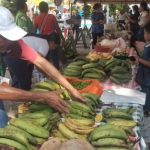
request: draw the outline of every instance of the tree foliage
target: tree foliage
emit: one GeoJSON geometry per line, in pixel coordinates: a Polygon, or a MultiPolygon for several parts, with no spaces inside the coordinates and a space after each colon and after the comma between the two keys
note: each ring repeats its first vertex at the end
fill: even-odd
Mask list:
{"type": "Polygon", "coordinates": [[[15,7],[16,0],[0,0],[0,5],[1,5],[7,8],[14,14],[16,10],[15,7]]]}
{"type": "Polygon", "coordinates": [[[83,14],[85,18],[89,18],[91,14],[91,6],[87,4],[85,4],[82,9],[83,10],[83,14]]]}
{"type": "Polygon", "coordinates": [[[109,14],[111,15],[115,15],[116,14],[116,10],[120,11],[124,11],[124,12],[128,11],[129,7],[128,5],[122,4],[110,4],[109,7],[109,14]]]}

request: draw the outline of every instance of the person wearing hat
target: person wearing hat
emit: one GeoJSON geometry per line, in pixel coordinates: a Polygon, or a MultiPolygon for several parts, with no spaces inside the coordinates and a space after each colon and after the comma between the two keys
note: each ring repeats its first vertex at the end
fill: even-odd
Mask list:
{"type": "MultiPolygon", "coordinates": [[[[25,60],[26,60],[32,63],[48,76],[66,88],[72,95],[76,100],[83,102],[85,102],[84,98],[82,97],[78,91],[74,88],[72,86],[59,72],[59,71],[43,57],[38,54],[35,50],[27,45],[22,39],[27,33],[15,24],[15,20],[11,12],[6,8],[2,6],[0,6],[0,51],[3,55],[7,55],[14,58],[19,58],[25,60]]],[[[0,89],[0,100],[9,100],[32,101],[30,100],[35,101],[46,103],[52,107],[56,109],[61,112],[67,112],[68,108],[66,102],[62,101],[59,96],[58,92],[50,92],[42,94],[43,93],[34,93],[14,88],[10,87],[2,86],[1,84],[0,89]]],[[[0,110],[0,127],[4,127],[6,125],[7,121],[6,113],[1,109],[0,110]]]]}

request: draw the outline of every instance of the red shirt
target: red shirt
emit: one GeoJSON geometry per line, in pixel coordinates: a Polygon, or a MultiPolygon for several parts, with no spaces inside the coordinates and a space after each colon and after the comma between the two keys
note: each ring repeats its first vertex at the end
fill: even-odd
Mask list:
{"type": "Polygon", "coordinates": [[[40,34],[47,35],[48,35],[55,31],[58,33],[60,32],[58,30],[60,29],[57,29],[56,25],[57,21],[54,15],[50,14],[43,13],[41,14],[35,18],[35,23],[34,21],[35,28],[40,28],[42,23],[45,19],[45,17],[47,17],[45,23],[43,27],[43,30],[41,31],[42,33],[40,34]]]}
{"type": "Polygon", "coordinates": [[[38,55],[38,53],[33,49],[28,46],[23,40],[19,40],[18,42],[20,47],[18,49],[17,47],[9,50],[6,52],[7,54],[8,55],[15,58],[20,59],[26,60],[32,63],[35,61],[38,55]]]}
{"type": "Polygon", "coordinates": [[[22,52],[20,56],[20,59],[23,59],[28,61],[32,63],[35,61],[38,55],[38,53],[27,45],[23,40],[19,40],[19,43],[21,47],[22,52]]]}

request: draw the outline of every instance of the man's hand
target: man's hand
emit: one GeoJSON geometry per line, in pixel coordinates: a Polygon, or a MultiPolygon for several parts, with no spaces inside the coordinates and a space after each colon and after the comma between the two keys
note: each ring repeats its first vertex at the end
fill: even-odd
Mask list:
{"type": "Polygon", "coordinates": [[[70,94],[74,97],[72,98],[76,98],[74,99],[80,102],[85,103],[87,102],[85,98],[81,96],[81,95],[77,90],[73,90],[75,91],[70,94]]]}
{"type": "Polygon", "coordinates": [[[44,94],[43,98],[47,104],[55,109],[56,109],[60,112],[63,113],[68,113],[68,105],[65,101],[60,98],[60,94],[64,91],[52,91],[54,92],[44,93],[44,94]]]}

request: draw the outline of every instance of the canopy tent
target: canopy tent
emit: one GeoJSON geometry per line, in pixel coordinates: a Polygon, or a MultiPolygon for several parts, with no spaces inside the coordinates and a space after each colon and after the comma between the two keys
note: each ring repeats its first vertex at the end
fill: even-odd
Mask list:
{"type": "MultiPolygon", "coordinates": [[[[98,2],[106,4],[117,3],[124,3],[128,4],[131,3],[129,4],[133,3],[132,4],[136,3],[140,3],[142,1],[140,0],[78,0],[78,2],[83,2],[81,3],[86,2],[84,3],[88,2],[89,3],[98,2]]],[[[150,0],[146,0],[147,3],[150,3],[150,0]]]]}

